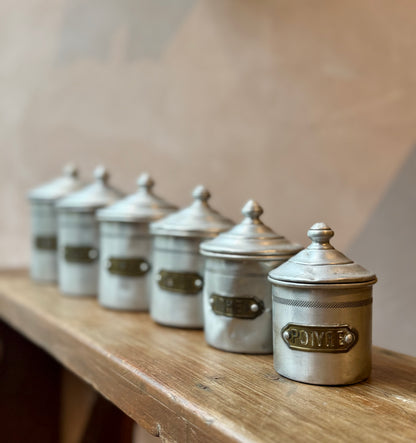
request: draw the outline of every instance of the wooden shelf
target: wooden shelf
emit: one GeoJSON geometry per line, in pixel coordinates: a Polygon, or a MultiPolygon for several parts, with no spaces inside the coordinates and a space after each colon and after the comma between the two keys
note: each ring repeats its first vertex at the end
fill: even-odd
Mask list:
{"type": "Polygon", "coordinates": [[[100,307],[94,299],[71,298],[62,296],[55,286],[33,284],[25,271],[0,272],[0,315],[3,320],[44,349],[61,363],[87,382],[151,433],[170,441],[224,442],[229,441],[274,442],[279,440],[312,441],[322,440],[329,441],[407,441],[416,439],[416,359],[379,348],[374,349],[373,374],[368,381],[349,387],[320,387],[293,382],[278,375],[273,369],[272,356],[252,356],[227,353],[213,349],[205,344],[202,332],[166,328],[154,324],[147,314],[109,311],[100,307]]]}

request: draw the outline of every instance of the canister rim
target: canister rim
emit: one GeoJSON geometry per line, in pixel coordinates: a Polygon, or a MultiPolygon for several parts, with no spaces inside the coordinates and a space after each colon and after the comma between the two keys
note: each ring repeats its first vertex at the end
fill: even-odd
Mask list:
{"type": "Polygon", "coordinates": [[[62,213],[95,213],[100,209],[106,207],[106,205],[89,206],[81,207],[72,206],[64,207],[59,206],[55,204],[56,211],[61,214],[62,213]]]}
{"type": "Polygon", "coordinates": [[[167,228],[165,229],[160,227],[156,227],[152,224],[160,221],[158,220],[150,224],[150,233],[155,236],[168,237],[178,237],[195,238],[205,240],[209,240],[216,237],[220,231],[216,230],[208,231],[210,230],[189,230],[171,229],[167,228]]]}
{"type": "Polygon", "coordinates": [[[240,260],[265,261],[284,261],[290,258],[293,254],[275,254],[262,252],[250,254],[246,253],[228,252],[215,252],[207,250],[200,249],[200,253],[204,256],[212,258],[219,258],[233,260],[240,260]]]}
{"type": "Polygon", "coordinates": [[[97,214],[97,218],[100,222],[104,222],[137,223],[150,223],[158,220],[166,216],[162,214],[158,216],[141,216],[143,217],[131,215],[104,214],[103,211],[108,207],[103,207],[98,210],[97,214]]]}
{"type": "Polygon", "coordinates": [[[377,277],[375,276],[371,279],[367,279],[363,280],[355,279],[356,280],[349,279],[334,281],[301,281],[301,279],[295,281],[291,280],[276,279],[270,276],[270,272],[268,276],[268,281],[279,286],[294,287],[298,287],[320,289],[337,289],[349,287],[357,287],[370,286],[374,285],[377,281],[377,277]]]}

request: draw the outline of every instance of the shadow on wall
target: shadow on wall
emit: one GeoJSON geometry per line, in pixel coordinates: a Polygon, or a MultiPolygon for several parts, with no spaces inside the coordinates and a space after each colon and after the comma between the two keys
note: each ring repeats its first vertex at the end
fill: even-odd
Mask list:
{"type": "Polygon", "coordinates": [[[375,272],[379,276],[379,281],[374,288],[374,344],[416,356],[415,330],[415,315],[416,299],[414,277],[416,258],[415,232],[416,228],[416,147],[414,147],[401,169],[391,184],[361,233],[353,243],[349,251],[351,258],[375,272]]]}
{"type": "Polygon", "coordinates": [[[80,0],[68,1],[68,3],[63,20],[62,31],[58,52],[58,59],[60,63],[73,61],[79,58],[93,58],[101,60],[108,58],[115,34],[123,30],[126,34],[126,58],[131,61],[145,57],[152,58],[159,57],[191,9],[196,0],[178,0],[172,1],[150,0],[120,0],[116,2],[112,0],[91,0],[87,2],[80,0]]]}

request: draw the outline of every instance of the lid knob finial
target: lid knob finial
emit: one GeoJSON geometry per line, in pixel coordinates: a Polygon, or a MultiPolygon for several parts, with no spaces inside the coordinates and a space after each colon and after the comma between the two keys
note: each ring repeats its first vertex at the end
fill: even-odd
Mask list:
{"type": "Polygon", "coordinates": [[[106,168],[105,167],[100,165],[101,166],[97,166],[94,171],[94,176],[96,180],[100,181],[105,182],[108,180],[109,176],[109,174],[106,168]]]}
{"type": "Polygon", "coordinates": [[[78,175],[78,169],[74,164],[70,163],[64,166],[63,171],[64,175],[70,178],[76,178],[78,175]]]}
{"type": "Polygon", "coordinates": [[[308,231],[307,235],[313,242],[321,244],[325,244],[329,243],[330,238],[334,237],[334,232],[329,226],[322,222],[318,222],[320,223],[315,223],[308,231]]]}
{"type": "Polygon", "coordinates": [[[263,213],[263,209],[257,202],[253,200],[249,200],[244,206],[242,209],[242,214],[246,217],[251,219],[252,220],[258,220],[259,218],[263,213]]]}
{"type": "Polygon", "coordinates": [[[210,192],[202,185],[199,185],[193,190],[192,195],[194,199],[195,200],[199,200],[203,202],[207,202],[211,196],[210,192]]]}
{"type": "Polygon", "coordinates": [[[139,188],[142,188],[148,190],[152,189],[154,185],[154,181],[148,173],[142,173],[139,177],[137,181],[139,188]]]}

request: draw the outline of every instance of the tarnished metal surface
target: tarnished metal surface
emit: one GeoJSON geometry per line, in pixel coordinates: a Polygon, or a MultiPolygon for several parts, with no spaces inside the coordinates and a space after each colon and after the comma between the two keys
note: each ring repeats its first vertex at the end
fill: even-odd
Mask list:
{"type": "Polygon", "coordinates": [[[169,326],[188,328],[203,328],[203,310],[202,297],[204,261],[199,252],[200,243],[206,239],[211,238],[232,227],[233,223],[213,209],[208,203],[210,192],[202,186],[197,186],[193,192],[193,202],[190,206],[151,224],[150,228],[154,236],[154,256],[151,291],[151,316],[156,322],[169,326]]]}
{"type": "Polygon", "coordinates": [[[64,168],[61,176],[28,192],[28,199],[33,202],[35,201],[44,203],[47,202],[54,204],[60,199],[64,197],[80,188],[83,185],[79,179],[79,173],[77,167],[71,164],[67,164],[64,168]]]}
{"type": "Polygon", "coordinates": [[[273,286],[273,321],[274,363],[277,372],[291,379],[314,384],[331,385],[351,384],[367,378],[371,371],[372,320],[372,287],[377,277],[332,247],[329,240],[335,234],[325,223],[317,223],[307,233],[312,241],[311,245],[271,272],[268,277],[273,286]]]}
{"type": "Polygon", "coordinates": [[[100,223],[100,258],[99,291],[98,297],[100,304],[108,308],[146,311],[149,307],[149,289],[151,281],[151,275],[150,271],[152,264],[151,237],[149,231],[149,223],[159,219],[171,213],[177,209],[174,205],[164,200],[153,192],[154,180],[146,173],[142,173],[137,181],[138,190],[134,193],[108,207],[97,212],[97,217],[100,223]]]}
{"type": "Polygon", "coordinates": [[[219,213],[210,206],[208,202],[211,196],[210,192],[203,186],[199,185],[192,191],[193,203],[189,206],[168,216],[157,222],[152,223],[151,228],[151,232],[156,235],[168,235],[188,237],[195,237],[204,238],[215,237],[220,233],[232,227],[233,222],[219,213]]]}
{"type": "Polygon", "coordinates": [[[99,233],[99,226],[95,215],[97,209],[113,203],[124,194],[108,184],[109,174],[105,168],[99,167],[94,170],[95,181],[82,189],[59,201],[57,205],[58,219],[59,277],[59,287],[63,293],[74,296],[97,295],[98,289],[98,258],[100,254],[99,233]]]}
{"type": "Polygon", "coordinates": [[[203,285],[199,287],[197,292],[191,295],[170,290],[168,287],[164,288],[159,286],[160,271],[164,270],[168,272],[181,274],[186,273],[203,276],[204,268],[204,261],[199,252],[199,247],[201,240],[197,238],[179,237],[160,235],[156,235],[153,241],[153,264],[151,276],[151,285],[150,312],[152,319],[161,324],[169,326],[188,328],[203,328],[203,310],[202,289],[203,285]]]}
{"type": "Polygon", "coordinates": [[[57,263],[58,265],[57,246],[57,217],[55,208],[55,204],[59,199],[80,188],[81,183],[78,177],[78,171],[76,167],[72,165],[67,165],[63,171],[63,175],[43,185],[36,188],[29,192],[28,197],[30,201],[31,211],[31,234],[32,238],[31,247],[31,258],[30,273],[32,278],[39,281],[55,282],[58,278],[57,263]]]}
{"type": "Polygon", "coordinates": [[[228,231],[221,234],[213,240],[204,242],[201,246],[201,251],[205,256],[214,257],[224,257],[230,259],[235,258],[241,260],[245,259],[264,260],[286,260],[302,249],[302,247],[287,240],[284,236],[277,234],[260,220],[263,210],[257,202],[250,199],[242,209],[242,213],[244,217],[243,221],[228,231]]]}
{"type": "Polygon", "coordinates": [[[138,191],[97,212],[97,216],[100,221],[128,222],[149,223],[158,220],[170,214],[179,208],[158,196],[153,192],[154,180],[146,173],[142,173],[137,181],[138,191]]]}
{"type": "Polygon", "coordinates": [[[109,174],[106,168],[99,166],[94,171],[94,176],[95,180],[91,183],[78,191],[74,192],[66,197],[61,199],[57,204],[58,211],[66,210],[64,211],[84,212],[95,211],[96,209],[105,207],[113,203],[123,197],[124,193],[110,185],[109,180],[109,174]]]}
{"type": "Polygon", "coordinates": [[[277,234],[260,220],[263,210],[257,202],[250,199],[242,209],[244,217],[241,223],[214,239],[201,244],[201,253],[206,257],[204,299],[205,336],[207,343],[222,350],[246,353],[272,353],[272,313],[271,286],[267,279],[268,272],[300,250],[300,246],[290,242],[282,236],[277,234]]]}
{"type": "Polygon", "coordinates": [[[356,286],[362,283],[363,285],[374,284],[376,281],[376,276],[358,264],[354,262],[332,246],[329,241],[335,233],[328,226],[323,223],[317,223],[308,230],[308,236],[312,241],[310,245],[284,264],[271,272],[268,279],[273,282],[276,281],[279,285],[296,286],[306,286],[311,285],[316,288],[318,284],[353,284],[356,286]]]}

